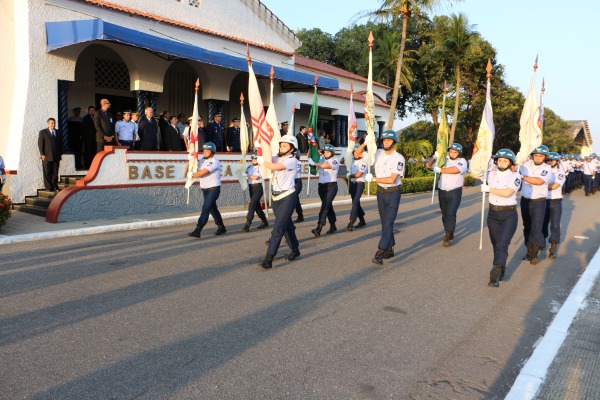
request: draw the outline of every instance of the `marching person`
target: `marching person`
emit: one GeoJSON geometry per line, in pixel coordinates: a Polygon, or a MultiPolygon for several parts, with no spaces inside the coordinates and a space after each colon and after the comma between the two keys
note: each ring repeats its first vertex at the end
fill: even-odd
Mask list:
{"type": "Polygon", "coordinates": [[[524,241],[527,248],[527,253],[523,259],[534,265],[539,263],[538,255],[539,251],[545,248],[545,241],[542,230],[546,208],[546,201],[548,194],[548,184],[552,176],[551,167],[544,162],[549,153],[547,146],[541,145],[532,150],[532,160],[527,161],[520,167],[519,171],[522,177],[521,200],[521,214],[523,222],[524,241]]]}
{"type": "MultiPolygon", "coordinates": [[[[448,156],[445,167],[441,168],[434,166],[433,171],[441,175],[438,184],[439,192],[438,196],[439,200],[439,205],[442,212],[442,220],[445,232],[443,243],[444,247],[450,247],[450,241],[454,239],[454,233],[456,225],[456,215],[462,199],[462,189],[464,182],[464,175],[466,174],[468,167],[467,161],[461,157],[462,153],[462,146],[457,143],[453,143],[448,149],[448,156]]],[[[429,160],[428,167],[431,168],[431,164],[435,161],[435,157],[429,160]]]]}
{"type": "Polygon", "coordinates": [[[365,144],[360,144],[356,143],[353,154],[354,160],[352,164],[351,170],[348,176],[349,184],[349,191],[352,201],[352,208],[350,214],[350,220],[346,231],[352,231],[356,228],[360,228],[366,225],[365,218],[364,220],[365,213],[361,206],[360,202],[365,186],[365,178],[368,171],[368,163],[363,157],[363,155],[365,144]],[[355,227],[354,224],[358,217],[359,222],[355,227]]]}
{"type": "Polygon", "coordinates": [[[203,145],[203,159],[199,160],[198,171],[192,175],[192,172],[188,172],[188,177],[195,178],[200,178],[200,185],[203,195],[203,201],[202,210],[195,230],[189,234],[189,236],[199,238],[201,237],[201,231],[208,221],[210,213],[218,227],[215,235],[221,235],[227,232],[223,222],[223,220],[217,206],[217,200],[220,194],[221,182],[221,165],[219,160],[214,157],[216,151],[216,147],[212,142],[208,142],[203,145]]]}
{"type": "Polygon", "coordinates": [[[583,184],[584,188],[585,196],[589,196],[592,192],[593,186],[593,182],[595,178],[595,174],[596,174],[594,165],[592,162],[592,158],[589,154],[581,164],[581,169],[583,172],[583,184]]]}
{"type": "Polygon", "coordinates": [[[256,229],[264,229],[269,225],[264,212],[261,206],[260,201],[264,193],[262,185],[263,180],[259,170],[258,159],[257,153],[253,153],[251,157],[251,163],[247,168],[245,173],[247,177],[250,198],[250,202],[246,219],[247,219],[246,223],[243,229],[245,232],[249,232],[250,228],[255,212],[262,222],[256,229]]]}
{"type": "Polygon", "coordinates": [[[398,141],[398,137],[395,131],[391,130],[385,130],[381,136],[383,148],[376,151],[375,158],[375,178],[372,174],[368,173],[364,179],[368,182],[373,182],[377,183],[377,197],[378,209],[382,227],[381,237],[378,245],[378,249],[372,261],[374,264],[383,265],[383,259],[394,257],[394,247],[395,243],[393,226],[397,215],[401,197],[401,179],[404,175],[405,161],[404,157],[395,150],[395,146],[398,141]]]}
{"type": "Polygon", "coordinates": [[[297,170],[295,178],[295,192],[298,198],[295,209],[297,216],[295,223],[299,223],[304,221],[303,212],[302,206],[300,201],[300,197],[303,186],[301,177],[302,169],[302,165],[300,162],[301,153],[299,149],[296,149],[294,153],[295,158],[298,160],[297,170]]]}
{"type": "Polygon", "coordinates": [[[560,223],[562,212],[562,204],[563,192],[562,188],[566,180],[565,171],[561,168],[559,155],[555,152],[550,152],[546,161],[551,167],[552,177],[548,185],[548,193],[546,203],[546,208],[543,226],[543,233],[545,241],[550,234],[549,242],[550,241],[549,257],[553,259],[557,257],[557,247],[560,242],[561,231],[560,230],[560,223]]]}
{"type": "Polygon", "coordinates": [[[292,155],[297,148],[297,139],[292,135],[284,135],[279,144],[279,153],[271,161],[263,160],[264,166],[272,171],[273,175],[271,179],[272,185],[272,205],[275,216],[272,233],[268,243],[267,253],[260,265],[263,269],[268,269],[272,268],[272,262],[279,248],[282,239],[285,235],[286,241],[292,251],[285,259],[290,261],[300,256],[299,245],[295,232],[295,227],[292,221],[292,216],[297,200],[295,193],[295,183],[294,181],[297,169],[298,160],[292,155]]]}
{"type": "Polygon", "coordinates": [[[499,287],[499,282],[504,277],[508,255],[508,248],[518,226],[518,215],[516,209],[517,202],[516,196],[521,184],[521,175],[517,172],[513,172],[511,168],[516,162],[515,153],[508,149],[500,149],[493,157],[495,165],[489,171],[487,183],[481,186],[481,191],[489,194],[489,210],[487,223],[494,254],[488,286],[499,287]]]}
{"type": "Polygon", "coordinates": [[[326,144],[323,149],[323,154],[319,163],[314,163],[309,157],[309,164],[318,167],[318,193],[322,203],[321,205],[317,227],[311,231],[316,237],[320,237],[322,229],[328,220],[331,228],[325,233],[332,234],[337,230],[336,225],[336,216],[332,203],[338,191],[337,179],[337,175],[339,168],[339,161],[334,157],[335,149],[331,144],[326,144]]]}

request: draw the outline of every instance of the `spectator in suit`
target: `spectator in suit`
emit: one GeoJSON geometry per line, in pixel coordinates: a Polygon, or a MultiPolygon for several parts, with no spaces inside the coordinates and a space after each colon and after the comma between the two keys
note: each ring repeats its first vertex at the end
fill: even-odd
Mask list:
{"type": "Polygon", "coordinates": [[[60,132],[56,128],[56,122],[54,118],[49,118],[47,121],[47,127],[39,132],[38,141],[38,147],[43,166],[44,186],[46,190],[57,191],[58,189],[58,184],[59,166],[62,154],[62,137],[60,132]]]}
{"type": "Polygon", "coordinates": [[[1,155],[0,156],[0,193],[2,192],[2,188],[6,180],[5,166],[4,161],[1,155]]]}
{"type": "Polygon", "coordinates": [[[80,117],[81,111],[81,107],[77,107],[72,110],[74,114],[68,120],[68,139],[69,147],[73,153],[75,158],[75,166],[76,170],[82,169],[82,118],[80,117]]]}
{"type": "Polygon", "coordinates": [[[174,115],[169,118],[169,124],[166,128],[165,137],[165,150],[170,151],[181,151],[181,141],[178,128],[177,127],[178,118],[174,115]]]}
{"type": "Polygon", "coordinates": [[[96,136],[97,152],[103,151],[105,145],[111,145],[115,143],[114,138],[114,121],[112,115],[108,111],[111,105],[108,99],[102,99],[100,103],[102,107],[95,114],[94,121],[96,132],[96,136]]]}
{"type": "Polygon", "coordinates": [[[170,112],[168,111],[163,111],[160,118],[159,117],[158,125],[160,129],[160,134],[159,147],[160,149],[164,149],[166,141],[166,134],[167,128],[169,125],[170,116],[170,112]]]}
{"type": "Polygon", "coordinates": [[[141,143],[140,150],[145,151],[158,149],[158,143],[159,127],[157,123],[153,118],[153,111],[152,107],[147,107],[145,110],[145,117],[139,124],[138,130],[138,134],[140,138],[141,143]]]}
{"type": "Polygon", "coordinates": [[[288,121],[283,121],[285,122],[281,122],[281,124],[280,135],[282,136],[286,135],[288,131],[289,125],[288,121]]]}
{"type": "Polygon", "coordinates": [[[83,117],[82,122],[82,131],[84,150],[84,167],[88,169],[90,168],[92,161],[97,151],[96,136],[96,130],[94,122],[95,110],[95,106],[89,106],[87,115],[83,117]]]}
{"type": "Polygon", "coordinates": [[[308,139],[305,126],[301,126],[299,132],[296,136],[298,143],[299,149],[301,153],[307,153],[309,147],[308,143],[308,139]]]}

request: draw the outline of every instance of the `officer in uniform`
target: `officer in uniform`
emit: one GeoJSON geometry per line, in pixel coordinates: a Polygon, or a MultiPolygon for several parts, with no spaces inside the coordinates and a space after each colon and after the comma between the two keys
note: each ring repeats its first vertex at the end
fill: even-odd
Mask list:
{"type": "Polygon", "coordinates": [[[517,202],[516,196],[521,184],[521,175],[517,172],[513,172],[511,167],[515,165],[515,153],[508,149],[501,149],[493,156],[495,165],[489,170],[487,184],[481,185],[481,191],[489,194],[489,211],[487,221],[490,239],[493,246],[494,258],[488,286],[498,287],[500,280],[504,277],[508,253],[508,248],[518,224],[518,215],[516,209],[517,202]]]}
{"type": "Polygon", "coordinates": [[[213,143],[216,147],[216,151],[221,152],[224,150],[224,138],[225,128],[222,122],[222,113],[217,113],[214,117],[214,121],[210,123],[207,128],[206,135],[206,140],[213,143]]]}
{"type": "Polygon", "coordinates": [[[302,206],[300,200],[300,196],[303,186],[301,177],[302,169],[302,165],[300,162],[301,153],[299,149],[296,149],[294,153],[295,158],[298,160],[297,170],[295,178],[295,192],[298,198],[297,203],[295,208],[297,215],[297,219],[296,217],[295,223],[303,222],[304,220],[303,215],[303,211],[302,206]]]}
{"type": "Polygon", "coordinates": [[[562,203],[563,193],[562,188],[566,180],[565,172],[559,163],[560,158],[557,152],[550,152],[546,161],[551,166],[552,176],[548,186],[548,194],[546,204],[546,209],[543,227],[543,231],[544,239],[547,239],[550,232],[550,241],[549,258],[556,258],[557,252],[557,246],[560,241],[561,232],[560,231],[560,223],[562,212],[562,203]]]}
{"type": "Polygon", "coordinates": [[[325,233],[332,234],[337,230],[335,223],[336,221],[336,216],[332,203],[338,191],[337,178],[339,167],[339,161],[334,157],[335,151],[334,145],[326,144],[323,149],[323,155],[318,163],[314,163],[309,157],[309,164],[318,167],[318,193],[322,202],[319,214],[319,218],[317,227],[311,231],[316,237],[320,237],[322,229],[328,219],[331,228],[325,233]]]}
{"type": "Polygon", "coordinates": [[[226,137],[227,151],[230,152],[241,152],[240,131],[240,119],[236,117],[232,121],[233,125],[227,129],[226,137]]]}
{"type": "MultiPolygon", "coordinates": [[[[454,233],[456,225],[456,214],[462,198],[462,189],[464,181],[464,176],[467,171],[468,167],[467,161],[461,157],[462,153],[462,146],[457,143],[453,143],[448,149],[448,157],[446,160],[445,167],[441,168],[435,166],[433,169],[435,173],[441,174],[438,184],[439,192],[438,196],[439,200],[439,205],[442,212],[442,220],[445,232],[443,243],[444,247],[450,247],[450,241],[454,239],[454,233]]],[[[433,164],[435,157],[427,163],[433,164]]]]}
{"type": "Polygon", "coordinates": [[[262,185],[263,180],[261,176],[257,159],[258,159],[257,153],[253,153],[251,157],[251,165],[248,166],[245,172],[247,178],[250,197],[250,203],[248,208],[247,219],[246,223],[243,229],[245,232],[249,232],[255,211],[262,222],[257,229],[265,229],[269,224],[260,204],[260,201],[264,193],[262,185]]]}
{"type": "Polygon", "coordinates": [[[523,163],[519,170],[523,182],[521,190],[521,212],[524,228],[524,239],[527,249],[527,253],[523,260],[528,260],[531,264],[535,265],[539,263],[538,255],[539,251],[545,248],[545,241],[542,233],[546,206],[546,201],[548,193],[548,185],[552,176],[551,167],[544,162],[549,153],[547,146],[541,145],[534,149],[532,153],[532,159],[523,163]]]}
{"type": "Polygon", "coordinates": [[[594,179],[592,185],[592,194],[595,195],[600,185],[600,161],[596,153],[592,153],[591,155],[592,159],[592,164],[594,167],[595,174],[594,175],[594,179]]]}
{"type": "Polygon", "coordinates": [[[350,172],[348,175],[349,185],[349,190],[352,200],[352,208],[350,214],[350,220],[346,231],[352,231],[356,228],[360,228],[366,225],[365,218],[364,220],[365,213],[361,206],[360,202],[365,186],[365,179],[368,172],[368,162],[364,159],[363,154],[365,144],[356,143],[353,152],[354,161],[352,164],[350,172]],[[358,217],[359,222],[355,227],[354,224],[358,217]]]}
{"type": "Polygon", "coordinates": [[[385,130],[381,136],[383,148],[376,151],[375,158],[375,178],[372,174],[368,173],[364,179],[368,182],[373,182],[377,183],[377,197],[378,209],[382,227],[382,232],[377,251],[371,262],[379,265],[383,265],[383,259],[394,257],[394,247],[395,243],[393,226],[397,215],[401,196],[401,179],[404,175],[405,161],[404,157],[395,151],[395,146],[398,141],[398,137],[395,131],[391,130],[385,130]]]}
{"type": "Polygon", "coordinates": [[[223,220],[217,206],[217,200],[220,194],[221,180],[221,165],[219,160],[214,157],[216,150],[215,146],[212,142],[208,142],[203,145],[203,159],[199,160],[198,171],[194,174],[188,171],[188,178],[200,178],[200,185],[203,195],[203,200],[202,211],[195,229],[189,236],[200,238],[202,229],[208,221],[210,213],[218,227],[215,235],[221,235],[227,232],[223,222],[223,220]]]}
{"type": "Polygon", "coordinates": [[[583,175],[583,183],[585,194],[585,196],[589,196],[592,191],[593,181],[595,178],[596,172],[594,164],[592,163],[592,159],[591,154],[585,157],[585,161],[581,163],[581,168],[583,175]]]}
{"type": "MultiPolygon", "coordinates": [[[[299,248],[299,244],[295,232],[295,227],[292,221],[292,215],[297,201],[297,197],[295,193],[295,178],[299,161],[293,155],[297,147],[297,139],[292,135],[284,135],[279,144],[279,154],[271,161],[263,160],[264,166],[272,171],[273,175],[271,179],[272,187],[272,205],[275,216],[272,233],[268,243],[267,253],[260,266],[265,269],[272,269],[272,262],[279,248],[281,241],[284,236],[288,245],[292,251],[285,259],[292,261],[300,255],[299,248]]],[[[262,161],[259,157],[259,163],[262,161]]]]}

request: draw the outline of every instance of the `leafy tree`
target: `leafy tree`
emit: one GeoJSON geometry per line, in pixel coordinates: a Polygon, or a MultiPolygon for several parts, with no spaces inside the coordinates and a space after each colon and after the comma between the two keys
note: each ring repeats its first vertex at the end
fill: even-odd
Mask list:
{"type": "Polygon", "coordinates": [[[570,128],[570,124],[565,121],[549,108],[545,108],[544,113],[543,142],[545,144],[549,147],[550,151],[554,151],[560,153],[571,153],[578,152],[578,147],[574,142],[570,128]]]}
{"type": "MultiPolygon", "coordinates": [[[[388,86],[393,85],[393,82],[400,45],[399,40],[399,33],[395,31],[385,30],[382,35],[376,39],[375,44],[377,50],[374,55],[373,66],[374,71],[376,71],[375,80],[388,86]]],[[[414,79],[414,74],[410,67],[415,61],[413,58],[404,58],[400,81],[402,86],[406,88],[409,92],[412,90],[411,85],[414,79]]],[[[414,50],[405,50],[405,57],[417,52],[414,50]]]]}
{"type": "Polygon", "coordinates": [[[314,28],[309,30],[302,28],[297,31],[296,36],[304,43],[301,47],[297,49],[297,54],[306,57],[331,64],[334,58],[334,53],[335,43],[331,34],[325,32],[318,28],[314,28]]]}

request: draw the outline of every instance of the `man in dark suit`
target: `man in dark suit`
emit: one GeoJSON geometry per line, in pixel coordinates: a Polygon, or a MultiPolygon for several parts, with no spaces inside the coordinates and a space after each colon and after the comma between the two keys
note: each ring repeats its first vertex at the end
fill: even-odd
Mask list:
{"type": "Polygon", "coordinates": [[[108,111],[111,104],[107,99],[100,100],[101,108],[95,113],[94,120],[96,131],[97,152],[103,151],[105,145],[115,145],[114,134],[114,120],[112,116],[108,111]]]}
{"type": "Polygon", "coordinates": [[[176,125],[178,121],[178,117],[174,115],[169,118],[169,124],[166,128],[165,137],[165,150],[170,151],[181,151],[181,140],[178,129],[176,125]]]}
{"type": "Polygon", "coordinates": [[[68,120],[68,139],[69,147],[74,154],[75,162],[75,166],[76,170],[82,169],[82,119],[80,116],[81,110],[80,106],[73,109],[73,115],[68,120]]]}
{"type": "Polygon", "coordinates": [[[141,145],[140,150],[145,151],[154,150],[158,150],[158,139],[159,129],[158,124],[153,118],[153,110],[150,106],[145,109],[145,118],[139,123],[138,132],[138,136],[140,137],[141,145]]]}
{"type": "Polygon", "coordinates": [[[225,130],[224,126],[222,122],[222,113],[217,113],[214,117],[214,121],[209,123],[206,132],[206,141],[214,143],[216,147],[216,152],[222,152],[224,149],[224,139],[225,130]]]}
{"type": "Polygon", "coordinates": [[[58,184],[59,166],[62,154],[62,135],[56,128],[56,122],[54,118],[48,118],[47,123],[48,127],[39,132],[38,141],[38,146],[43,165],[44,188],[48,190],[58,190],[58,184]]]}
{"type": "Polygon", "coordinates": [[[161,150],[164,150],[166,146],[166,134],[170,119],[170,112],[168,111],[163,111],[158,121],[158,125],[160,129],[160,146],[159,146],[161,150]]]}
{"type": "Polygon", "coordinates": [[[94,122],[95,108],[94,106],[88,106],[88,114],[83,118],[82,123],[82,129],[84,149],[84,167],[89,170],[92,160],[97,152],[96,135],[96,131],[94,122]]]}
{"type": "Polygon", "coordinates": [[[298,151],[299,149],[301,153],[307,153],[309,148],[308,145],[308,139],[305,126],[300,126],[300,131],[296,136],[298,144],[298,151]]]}
{"type": "Polygon", "coordinates": [[[240,119],[236,117],[232,120],[233,126],[229,127],[226,134],[227,152],[241,152],[240,133],[240,119]]]}

